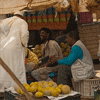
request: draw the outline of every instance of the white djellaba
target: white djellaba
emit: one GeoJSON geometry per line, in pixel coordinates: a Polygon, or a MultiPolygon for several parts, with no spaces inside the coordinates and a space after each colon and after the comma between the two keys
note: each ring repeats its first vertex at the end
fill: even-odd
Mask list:
{"type": "MultiPolygon", "coordinates": [[[[22,84],[26,83],[26,79],[25,62],[25,47],[27,47],[27,45],[29,37],[28,24],[21,18],[17,16],[12,16],[14,17],[7,18],[1,21],[0,22],[0,56],[2,59],[8,66],[13,72],[21,82],[22,84]]],[[[0,64],[0,91],[4,92],[4,87],[8,88],[13,87],[16,85],[16,84],[10,76],[3,68],[0,64]]],[[[16,14],[21,14],[19,15],[23,16],[24,12],[17,11],[17,12],[13,13],[16,14]]]]}

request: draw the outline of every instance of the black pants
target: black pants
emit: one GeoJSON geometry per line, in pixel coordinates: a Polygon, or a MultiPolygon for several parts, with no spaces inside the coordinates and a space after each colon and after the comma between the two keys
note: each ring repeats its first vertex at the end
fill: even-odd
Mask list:
{"type": "Polygon", "coordinates": [[[70,86],[71,87],[72,87],[72,83],[71,79],[72,77],[71,70],[71,66],[64,65],[60,65],[58,71],[57,85],[61,84],[70,86]]]}

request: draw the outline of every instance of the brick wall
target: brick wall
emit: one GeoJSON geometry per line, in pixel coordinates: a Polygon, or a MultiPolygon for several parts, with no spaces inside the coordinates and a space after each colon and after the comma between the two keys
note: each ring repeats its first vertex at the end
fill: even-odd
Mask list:
{"type": "Polygon", "coordinates": [[[98,59],[97,55],[98,47],[99,42],[98,41],[99,37],[98,39],[98,35],[100,35],[100,22],[98,23],[93,23],[83,24],[78,26],[79,30],[80,39],[85,45],[89,51],[92,57],[92,59],[98,59]]]}

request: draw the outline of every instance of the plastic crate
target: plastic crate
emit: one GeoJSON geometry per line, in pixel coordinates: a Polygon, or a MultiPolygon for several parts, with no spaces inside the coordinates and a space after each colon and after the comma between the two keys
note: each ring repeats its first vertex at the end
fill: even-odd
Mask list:
{"type": "Polygon", "coordinates": [[[89,79],[83,80],[79,82],[74,82],[72,78],[72,80],[74,89],[74,91],[80,92],[82,97],[85,98],[94,98],[94,92],[96,87],[99,86],[100,86],[100,78],[97,78],[93,79],[89,79]]]}
{"type": "Polygon", "coordinates": [[[9,91],[6,91],[5,90],[4,95],[5,100],[19,100],[17,99],[15,98],[19,96],[18,94],[15,94],[9,91]]]}

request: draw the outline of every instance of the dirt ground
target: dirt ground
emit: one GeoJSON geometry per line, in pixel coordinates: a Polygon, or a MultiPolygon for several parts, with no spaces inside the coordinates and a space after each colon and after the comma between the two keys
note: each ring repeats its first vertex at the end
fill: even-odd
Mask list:
{"type": "Polygon", "coordinates": [[[98,59],[94,59],[96,60],[93,60],[95,70],[100,70],[100,61],[98,59]]]}
{"type": "Polygon", "coordinates": [[[100,70],[100,64],[94,64],[95,71],[96,70],[100,70]]]}

